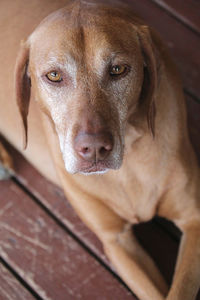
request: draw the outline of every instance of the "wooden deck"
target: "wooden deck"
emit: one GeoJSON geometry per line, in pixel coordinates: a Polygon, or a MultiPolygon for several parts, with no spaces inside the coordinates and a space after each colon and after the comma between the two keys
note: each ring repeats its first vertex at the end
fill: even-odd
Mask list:
{"type": "MultiPolygon", "coordinates": [[[[104,255],[101,244],[79,219],[60,189],[50,183],[37,172],[30,164],[26,162],[20,154],[10,147],[10,151],[14,158],[16,170],[16,176],[0,183],[0,300],[26,300],[33,299],[56,300],[81,299],[90,300],[120,300],[137,299],[120,279],[104,255]]],[[[136,13],[141,16],[151,25],[158,30],[168,45],[182,76],[184,88],[188,109],[188,121],[191,139],[200,161],[200,63],[199,55],[200,43],[200,2],[193,0],[126,0],[134,3],[136,13]]],[[[135,227],[138,238],[155,260],[169,283],[171,282],[180,237],[180,233],[172,224],[160,219],[154,219],[153,221],[135,227]]],[[[200,299],[200,293],[197,298],[200,299]]]]}

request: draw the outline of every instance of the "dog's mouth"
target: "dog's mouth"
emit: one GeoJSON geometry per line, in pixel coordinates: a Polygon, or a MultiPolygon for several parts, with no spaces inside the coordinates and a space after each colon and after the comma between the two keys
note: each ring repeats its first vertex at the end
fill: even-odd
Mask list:
{"type": "Polygon", "coordinates": [[[99,174],[103,174],[107,172],[110,169],[112,169],[111,165],[109,164],[111,163],[105,162],[96,162],[98,163],[93,163],[89,166],[85,167],[82,167],[79,171],[79,173],[81,173],[85,175],[99,174]]]}

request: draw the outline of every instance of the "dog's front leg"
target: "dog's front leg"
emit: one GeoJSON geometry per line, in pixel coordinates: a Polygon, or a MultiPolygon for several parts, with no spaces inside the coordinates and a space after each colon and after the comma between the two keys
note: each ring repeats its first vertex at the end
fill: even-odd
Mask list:
{"type": "Polygon", "coordinates": [[[172,286],[168,295],[167,300],[194,300],[200,286],[200,221],[186,226],[182,227],[183,234],[179,250],[177,262],[174,276],[172,286]]]}
{"type": "Polygon", "coordinates": [[[78,183],[73,181],[73,176],[71,177],[66,174],[61,176],[62,184],[66,193],[66,194],[72,205],[80,217],[84,222],[99,238],[102,242],[106,253],[120,276],[130,288],[138,297],[141,300],[163,300],[167,293],[167,287],[161,275],[151,259],[141,247],[134,236],[130,226],[127,226],[125,221],[116,214],[102,202],[98,199],[85,192],[83,187],[80,187],[78,183]]]}
{"type": "Polygon", "coordinates": [[[121,276],[125,281],[133,290],[136,294],[141,300],[146,299],[164,299],[164,296],[167,294],[168,288],[163,277],[154,262],[146,252],[140,245],[135,236],[130,224],[125,224],[122,230],[113,236],[113,238],[105,241],[104,244],[105,251],[110,259],[113,263],[119,273],[121,273],[121,276]]]}

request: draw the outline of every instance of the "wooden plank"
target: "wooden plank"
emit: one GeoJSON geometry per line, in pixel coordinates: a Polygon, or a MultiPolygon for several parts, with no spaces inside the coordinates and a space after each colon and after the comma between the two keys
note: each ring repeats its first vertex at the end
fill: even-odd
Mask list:
{"type": "Polygon", "coordinates": [[[198,98],[200,99],[200,87],[199,83],[200,73],[200,61],[199,57],[200,41],[198,35],[193,32],[172,16],[170,16],[167,12],[151,1],[147,0],[138,1],[136,0],[124,0],[124,2],[132,6],[135,13],[143,18],[145,21],[159,32],[162,38],[168,46],[174,60],[177,65],[183,80],[184,87],[198,98]]]}
{"type": "Polygon", "coordinates": [[[0,182],[0,249],[0,255],[30,286],[42,299],[49,300],[56,300],[77,299],[81,298],[86,299],[137,299],[129,293],[127,289],[114,278],[112,274],[103,267],[83,248],[68,234],[62,229],[28,196],[18,187],[11,181],[0,182]]]}
{"type": "Polygon", "coordinates": [[[200,34],[200,1],[190,0],[151,0],[160,6],[161,7],[165,9],[188,26],[193,30],[200,34]]]}
{"type": "Polygon", "coordinates": [[[16,279],[1,263],[0,266],[0,299],[5,300],[31,300],[35,299],[16,279]]]}
{"type": "MultiPolygon", "coordinates": [[[[135,230],[138,237],[140,241],[143,245],[148,251],[157,263],[162,272],[165,276],[169,282],[171,282],[171,278],[173,271],[178,245],[175,240],[174,242],[169,235],[164,232],[157,226],[152,222],[148,222],[150,223],[142,224],[136,226],[135,230]]],[[[6,212],[6,215],[9,215],[4,208],[4,213],[6,212]]],[[[200,299],[198,295],[198,300],[200,299]]],[[[14,210],[12,214],[13,216],[14,210]]],[[[31,207],[30,208],[32,211],[31,207]]]]}

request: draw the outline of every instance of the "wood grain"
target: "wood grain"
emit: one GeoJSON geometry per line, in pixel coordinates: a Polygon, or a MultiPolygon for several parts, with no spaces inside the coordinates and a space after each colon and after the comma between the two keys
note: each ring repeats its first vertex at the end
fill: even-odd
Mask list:
{"type": "Polygon", "coordinates": [[[199,1],[191,0],[183,0],[185,1],[179,0],[151,0],[163,8],[186,25],[199,34],[200,34],[200,19],[199,15],[200,9],[200,3],[199,1]]]}
{"type": "Polygon", "coordinates": [[[3,300],[31,300],[35,299],[16,279],[1,263],[0,266],[0,299],[3,300]]]}
{"type": "Polygon", "coordinates": [[[190,0],[151,0],[163,8],[174,16],[199,34],[200,34],[200,1],[190,0]]]}
{"type": "Polygon", "coordinates": [[[132,6],[135,13],[140,16],[150,25],[160,33],[160,35],[167,45],[178,68],[182,77],[183,81],[184,87],[197,97],[200,100],[200,87],[199,83],[200,73],[200,61],[199,57],[200,41],[199,36],[191,30],[168,13],[153,2],[149,0],[144,0],[140,1],[136,0],[124,0],[125,2],[132,6]]]}
{"type": "Polygon", "coordinates": [[[126,289],[83,248],[68,234],[63,230],[37,205],[18,187],[11,181],[0,182],[0,188],[1,192],[0,197],[0,255],[37,293],[41,298],[46,300],[87,299],[136,299],[126,289]]]}

